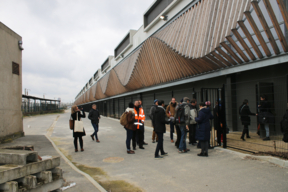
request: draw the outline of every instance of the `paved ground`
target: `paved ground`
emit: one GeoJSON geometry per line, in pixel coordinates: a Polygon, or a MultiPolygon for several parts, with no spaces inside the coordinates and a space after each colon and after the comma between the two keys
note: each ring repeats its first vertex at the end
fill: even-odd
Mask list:
{"type": "MultiPolygon", "coordinates": [[[[85,128],[87,135],[84,139],[84,152],[75,153],[74,150],[72,134],[68,127],[69,113],[65,113],[56,118],[57,115],[41,116],[24,119],[24,128],[27,135],[21,140],[32,140],[33,136],[27,136],[35,134],[41,144],[42,139],[39,135],[44,135],[53,122],[57,119],[54,129],[50,129],[51,137],[61,151],[73,161],[77,165],[85,171],[88,172],[97,180],[107,188],[109,188],[109,181],[119,180],[128,182],[144,191],[152,192],[157,191],[165,192],[174,191],[267,191],[287,191],[288,187],[287,177],[288,175],[288,169],[279,167],[269,163],[262,161],[243,158],[236,154],[232,154],[226,151],[215,149],[209,151],[209,157],[198,157],[199,149],[189,146],[191,150],[188,154],[178,154],[174,144],[170,143],[169,135],[167,132],[164,137],[164,150],[170,154],[162,160],[155,160],[153,156],[156,144],[151,143],[151,129],[146,129],[145,135],[146,141],[150,144],[143,150],[137,148],[135,155],[127,155],[125,144],[126,132],[117,121],[106,118],[102,118],[100,122],[99,143],[92,141],[90,135],[93,131],[92,127],[88,119],[83,119],[85,128]]],[[[68,171],[64,177],[69,177],[69,173],[72,182],[75,179],[79,188],[72,188],[70,191],[97,191],[92,188],[89,190],[89,182],[72,171],[68,171]],[[86,186],[88,189],[84,190],[86,186]]],[[[49,142],[43,145],[38,150],[48,153],[45,148],[50,146],[49,142]]],[[[61,167],[65,169],[65,164],[61,162],[61,167]]],[[[118,182],[120,192],[122,187],[118,182]]]]}
{"type": "MultiPolygon", "coordinates": [[[[20,138],[15,140],[11,143],[4,144],[0,144],[0,147],[8,146],[23,145],[33,145],[35,150],[41,156],[59,156],[59,155],[54,148],[50,142],[45,136],[46,132],[51,126],[57,117],[59,115],[38,115],[40,116],[26,117],[24,118],[23,123],[25,133],[25,137],[20,138]]],[[[74,170],[61,158],[61,162],[60,166],[64,172],[63,176],[67,183],[75,183],[77,185],[64,191],[71,192],[83,192],[98,191],[85,177],[78,173],[74,170]]]]}

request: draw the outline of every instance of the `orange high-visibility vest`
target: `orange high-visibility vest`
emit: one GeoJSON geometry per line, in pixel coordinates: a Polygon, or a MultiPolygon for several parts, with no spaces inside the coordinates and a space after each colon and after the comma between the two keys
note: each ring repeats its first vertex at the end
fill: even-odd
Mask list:
{"type": "Polygon", "coordinates": [[[142,127],[145,120],[145,116],[143,108],[139,108],[139,117],[138,114],[135,108],[134,107],[135,120],[134,125],[137,125],[137,128],[138,130],[141,125],[142,127]]]}

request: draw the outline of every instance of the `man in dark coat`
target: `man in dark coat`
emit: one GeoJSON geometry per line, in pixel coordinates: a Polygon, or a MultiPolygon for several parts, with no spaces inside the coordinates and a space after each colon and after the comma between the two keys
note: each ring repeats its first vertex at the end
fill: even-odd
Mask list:
{"type": "Polygon", "coordinates": [[[97,111],[97,107],[95,103],[94,105],[93,103],[92,108],[89,113],[88,117],[91,121],[91,123],[94,129],[94,133],[91,136],[92,140],[94,140],[94,136],[95,136],[96,142],[100,142],[98,138],[97,133],[99,129],[98,123],[99,125],[100,114],[98,110],[97,111]]]}
{"type": "Polygon", "coordinates": [[[271,112],[271,106],[269,102],[267,101],[267,97],[265,95],[261,95],[260,97],[261,103],[260,101],[260,105],[258,105],[259,111],[259,120],[262,128],[263,127],[264,127],[266,132],[266,137],[262,140],[266,141],[269,141],[270,139],[269,128],[269,124],[274,123],[274,118],[271,112]],[[265,118],[266,120],[265,124],[263,121],[261,124],[261,119],[262,119],[265,118]]]}
{"type": "Polygon", "coordinates": [[[198,117],[195,118],[196,122],[198,123],[198,127],[196,131],[196,138],[201,144],[201,153],[197,155],[200,156],[207,156],[208,158],[208,149],[209,145],[208,142],[210,139],[210,124],[209,120],[213,119],[214,118],[212,114],[211,113],[210,109],[208,109],[205,105],[205,103],[201,102],[199,105],[200,109],[199,112],[198,117]]]}
{"type": "MultiPolygon", "coordinates": [[[[154,129],[153,121],[153,116],[156,109],[158,105],[158,101],[156,98],[154,101],[154,105],[152,105],[151,109],[150,107],[150,112],[149,116],[151,120],[152,124],[152,126],[153,128],[154,129]]],[[[155,136],[156,138],[157,143],[158,141],[158,137],[156,133],[155,132],[153,129],[152,137],[152,143],[155,143],[155,136]]]]}
{"type": "Polygon", "coordinates": [[[166,156],[169,154],[164,152],[163,143],[163,134],[166,133],[166,128],[165,124],[169,124],[168,118],[167,120],[166,118],[166,114],[164,106],[164,102],[165,101],[161,100],[159,101],[158,102],[158,106],[155,111],[153,118],[153,122],[154,128],[155,131],[158,136],[158,141],[157,146],[155,152],[155,157],[156,159],[160,159],[164,158],[162,156],[166,156]],[[159,154],[159,149],[161,151],[161,157],[159,154]]]}
{"type": "Polygon", "coordinates": [[[219,118],[220,112],[220,108],[219,103],[220,102],[216,101],[216,104],[213,110],[214,120],[214,128],[217,132],[217,140],[218,146],[221,146],[221,135],[222,133],[220,125],[220,116],[219,118]]]}
{"type": "Polygon", "coordinates": [[[241,117],[242,126],[243,124],[244,126],[244,130],[243,128],[242,136],[240,137],[244,142],[245,140],[244,138],[246,133],[246,138],[250,138],[249,133],[249,131],[248,126],[249,126],[251,121],[250,116],[250,115],[254,116],[256,115],[255,113],[251,113],[250,109],[248,105],[248,101],[249,100],[245,99],[239,109],[239,113],[241,117]]]}

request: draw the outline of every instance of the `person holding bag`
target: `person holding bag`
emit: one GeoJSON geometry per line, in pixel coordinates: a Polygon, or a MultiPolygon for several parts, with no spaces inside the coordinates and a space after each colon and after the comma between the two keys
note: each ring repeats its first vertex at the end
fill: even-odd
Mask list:
{"type": "Polygon", "coordinates": [[[81,118],[85,118],[86,116],[84,111],[83,108],[80,110],[78,109],[77,105],[73,105],[71,108],[71,116],[72,120],[74,120],[73,132],[74,142],[75,152],[78,152],[78,144],[77,140],[79,139],[80,146],[81,148],[81,152],[85,151],[84,150],[83,145],[83,141],[82,136],[85,136],[86,134],[84,129],[83,124],[81,120],[81,118]],[[82,113],[81,115],[81,111],[82,109],[82,113]],[[80,128],[79,130],[79,126],[81,126],[80,128]],[[82,126],[83,128],[81,128],[82,126]]]}
{"type": "Polygon", "coordinates": [[[245,135],[246,133],[246,138],[250,138],[249,133],[249,131],[248,126],[249,126],[251,121],[250,116],[251,114],[251,116],[255,116],[256,114],[251,112],[249,107],[248,104],[248,100],[246,99],[244,99],[243,103],[240,107],[239,109],[240,119],[242,123],[243,126],[244,124],[244,128],[242,134],[240,138],[241,139],[244,141],[245,141],[245,135]]]}

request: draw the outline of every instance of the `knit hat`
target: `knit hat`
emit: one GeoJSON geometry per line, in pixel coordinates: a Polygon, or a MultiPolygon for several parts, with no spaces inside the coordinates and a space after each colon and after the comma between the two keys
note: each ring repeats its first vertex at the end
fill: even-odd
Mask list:
{"type": "Polygon", "coordinates": [[[210,101],[206,101],[205,104],[207,106],[211,106],[211,102],[210,101]]]}
{"type": "Polygon", "coordinates": [[[158,103],[158,99],[155,99],[154,101],[154,105],[157,101],[158,103]]]}
{"type": "Polygon", "coordinates": [[[129,104],[129,108],[134,108],[134,105],[131,101],[129,104]]]}
{"type": "Polygon", "coordinates": [[[189,99],[189,101],[191,100],[187,97],[185,97],[183,98],[184,102],[187,102],[189,99]]]}
{"type": "Polygon", "coordinates": [[[183,103],[183,97],[180,101],[180,103],[183,103]]]}

